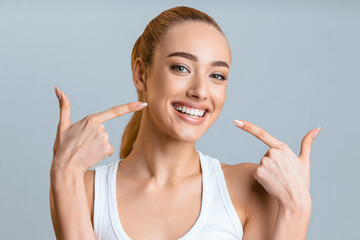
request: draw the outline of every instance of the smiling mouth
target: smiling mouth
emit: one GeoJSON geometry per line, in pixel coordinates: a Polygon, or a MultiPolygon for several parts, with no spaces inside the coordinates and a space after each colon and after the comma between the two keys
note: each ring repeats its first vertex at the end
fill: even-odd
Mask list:
{"type": "Polygon", "coordinates": [[[204,110],[196,109],[189,108],[184,106],[171,104],[174,109],[180,113],[188,116],[194,118],[203,118],[208,112],[208,110],[204,110]]]}

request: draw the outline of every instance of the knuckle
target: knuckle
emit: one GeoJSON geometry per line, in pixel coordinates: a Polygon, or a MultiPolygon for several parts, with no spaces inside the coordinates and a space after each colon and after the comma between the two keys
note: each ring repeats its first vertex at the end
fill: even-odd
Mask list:
{"type": "Polygon", "coordinates": [[[259,130],[258,134],[257,134],[260,139],[264,139],[266,135],[265,131],[261,129],[262,130],[259,130]]]}
{"type": "Polygon", "coordinates": [[[69,110],[70,109],[70,105],[69,107],[66,103],[65,105],[62,101],[60,102],[59,103],[59,107],[61,111],[64,110],[69,110]]]}
{"type": "Polygon", "coordinates": [[[121,110],[121,106],[115,106],[111,108],[111,111],[115,114],[119,113],[121,110]]]}
{"type": "Polygon", "coordinates": [[[269,165],[269,164],[271,160],[270,158],[266,157],[265,157],[261,159],[261,164],[263,165],[267,165],[265,166],[269,165]]]}
{"type": "Polygon", "coordinates": [[[116,112],[116,111],[115,107],[110,107],[112,108],[108,109],[108,112],[111,112],[111,114],[115,114],[116,112]]]}
{"type": "Polygon", "coordinates": [[[93,123],[95,120],[95,115],[93,114],[89,114],[91,115],[87,115],[84,119],[87,123],[93,123]]]}
{"type": "Polygon", "coordinates": [[[109,156],[110,155],[114,152],[114,149],[112,145],[111,144],[107,144],[106,147],[106,152],[109,156]]]}
{"type": "Polygon", "coordinates": [[[104,131],[103,136],[104,140],[107,142],[109,139],[109,135],[105,132],[104,131]]]}
{"type": "Polygon", "coordinates": [[[275,149],[273,148],[269,148],[268,151],[267,151],[269,156],[273,156],[275,152],[275,149]]]}
{"type": "Polygon", "coordinates": [[[289,148],[289,147],[286,143],[282,143],[281,146],[284,150],[285,149],[289,148]]]}
{"type": "Polygon", "coordinates": [[[262,167],[257,167],[259,168],[256,168],[254,172],[254,176],[259,179],[263,177],[263,175],[264,171],[262,167]]]}
{"type": "Polygon", "coordinates": [[[89,121],[89,120],[91,117],[91,115],[86,115],[88,116],[85,116],[83,120],[85,121],[89,121]]]}
{"type": "Polygon", "coordinates": [[[312,146],[312,142],[308,141],[306,141],[305,143],[304,141],[304,146],[308,148],[310,148],[312,146]]]}
{"type": "Polygon", "coordinates": [[[105,130],[105,126],[104,125],[100,123],[101,124],[98,124],[97,128],[100,133],[105,133],[106,135],[105,130]]]}

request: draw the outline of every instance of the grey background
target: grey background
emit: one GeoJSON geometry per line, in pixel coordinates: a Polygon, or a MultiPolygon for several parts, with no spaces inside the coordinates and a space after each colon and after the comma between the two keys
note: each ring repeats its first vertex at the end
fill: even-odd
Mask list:
{"type": "MultiPolygon", "coordinates": [[[[299,154],[301,140],[308,131],[319,126],[324,127],[313,144],[311,156],[311,193],[313,201],[313,209],[307,239],[360,239],[358,228],[360,211],[359,174],[359,104],[360,6],[359,1],[230,1],[225,2],[204,0],[192,1],[79,1],[10,1],[0,0],[0,96],[1,108],[0,129],[1,133],[0,142],[1,157],[0,178],[1,189],[0,206],[1,239],[55,239],[50,216],[49,199],[49,170],[52,158],[52,151],[59,115],[58,101],[53,91],[56,85],[67,94],[72,104],[72,119],[74,123],[89,114],[105,110],[113,106],[137,100],[136,91],[131,79],[130,56],[133,45],[149,21],[162,11],[175,6],[184,5],[194,7],[207,13],[217,20],[229,40],[233,58],[228,85],[227,99],[221,115],[215,123],[196,144],[197,149],[226,163],[254,162],[258,163],[268,147],[258,139],[234,126],[233,119],[244,119],[262,127],[275,137],[287,143],[295,153],[299,154]]],[[[98,164],[103,164],[115,161],[118,157],[122,132],[131,116],[127,115],[104,123],[115,153],[98,164]]]]}

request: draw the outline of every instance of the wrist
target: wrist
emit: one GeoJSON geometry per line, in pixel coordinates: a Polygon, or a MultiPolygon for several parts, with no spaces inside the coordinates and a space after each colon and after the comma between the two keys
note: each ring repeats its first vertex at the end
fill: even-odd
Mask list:
{"type": "Polygon", "coordinates": [[[58,157],[55,156],[53,159],[50,170],[50,176],[52,179],[59,178],[69,177],[73,178],[80,177],[84,177],[84,171],[80,168],[74,165],[68,158],[58,157]]]}
{"type": "Polygon", "coordinates": [[[72,169],[62,169],[58,168],[56,169],[52,169],[50,172],[50,185],[54,192],[64,192],[74,191],[74,189],[82,188],[84,183],[84,176],[81,172],[77,171],[75,171],[72,169]]]}
{"type": "Polygon", "coordinates": [[[296,195],[294,195],[289,198],[285,201],[286,200],[279,200],[279,208],[280,208],[291,214],[299,214],[303,215],[305,214],[306,216],[311,214],[312,204],[311,195],[310,197],[310,192],[305,192],[305,193],[294,196],[296,195]]]}
{"type": "Polygon", "coordinates": [[[304,200],[304,202],[299,204],[298,201],[294,201],[285,203],[279,201],[279,205],[276,223],[275,227],[275,231],[272,239],[276,240],[285,239],[296,239],[300,240],[306,239],[306,236],[310,220],[311,210],[311,200],[304,200]]]}

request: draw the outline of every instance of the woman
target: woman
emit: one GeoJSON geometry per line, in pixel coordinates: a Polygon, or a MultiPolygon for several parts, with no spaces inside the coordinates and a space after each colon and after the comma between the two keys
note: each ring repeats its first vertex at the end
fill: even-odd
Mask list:
{"type": "Polygon", "coordinates": [[[296,156],[287,146],[258,127],[246,121],[235,121],[236,126],[252,134],[270,147],[259,164],[246,163],[227,165],[195,149],[195,143],[217,119],[224,104],[231,60],[230,49],[226,38],[217,23],[207,14],[189,7],[176,7],[163,12],[151,21],[137,41],[133,49],[131,62],[134,81],[140,101],[117,106],[103,112],[89,115],[73,125],[70,119],[70,102],[64,92],[55,89],[60,105],[60,119],[54,147],[54,154],[51,169],[51,182],[50,195],[52,219],[57,238],[62,239],[261,239],[305,239],[311,212],[311,200],[309,190],[310,151],[313,140],[321,129],[313,129],[303,138],[300,156],[296,156]],[[134,114],[124,132],[119,160],[110,164],[102,165],[93,170],[87,170],[114,152],[102,123],[130,112],[134,114]]]}

